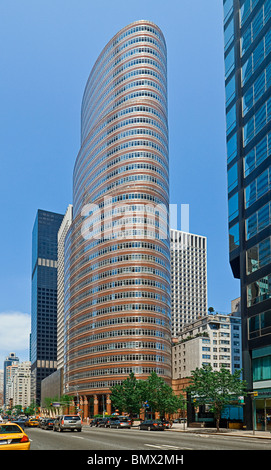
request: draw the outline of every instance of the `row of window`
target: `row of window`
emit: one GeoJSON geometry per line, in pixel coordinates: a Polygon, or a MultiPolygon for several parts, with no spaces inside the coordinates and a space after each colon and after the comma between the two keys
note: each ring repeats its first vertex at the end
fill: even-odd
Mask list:
{"type": "Polygon", "coordinates": [[[253,147],[251,151],[245,156],[244,161],[244,172],[245,178],[264,161],[267,157],[271,155],[271,133],[269,132],[264,138],[260,140],[260,141],[257,145],[253,147]]]}
{"type": "Polygon", "coordinates": [[[71,340],[69,344],[70,348],[79,346],[85,343],[90,343],[94,341],[106,340],[117,337],[122,338],[120,337],[126,336],[130,337],[135,336],[148,336],[167,339],[170,340],[169,336],[163,332],[164,331],[139,328],[138,329],[134,329],[112,330],[102,332],[84,337],[80,339],[76,339],[73,343],[71,340]]]}
{"type": "MultiPolygon", "coordinates": [[[[271,189],[271,167],[269,167],[250,184],[245,188],[245,207],[246,209],[258,200],[271,189]]],[[[238,193],[235,193],[228,201],[228,206],[229,222],[235,218],[238,214],[238,193]]]]}
{"type": "Polygon", "coordinates": [[[247,301],[248,307],[250,307],[259,303],[263,301],[271,298],[271,275],[268,275],[256,281],[255,281],[247,286],[247,301]]]}
{"type": "Polygon", "coordinates": [[[259,76],[252,85],[245,93],[243,97],[243,116],[245,116],[251,108],[255,105],[258,100],[265,92],[270,86],[271,82],[271,65],[270,63],[259,76]]]}
{"type": "MultiPolygon", "coordinates": [[[[97,310],[93,310],[89,315],[95,316],[107,314],[112,313],[116,313],[130,311],[137,311],[156,312],[161,314],[166,315],[170,318],[170,310],[165,308],[158,305],[137,303],[130,303],[132,304],[112,305],[97,310]]],[[[70,318],[71,318],[82,311],[91,307],[91,303],[86,303],[71,312],[70,318]]]]}
{"type": "MultiPolygon", "coordinates": [[[[130,286],[142,286],[153,287],[164,291],[170,293],[169,288],[164,284],[160,282],[154,280],[146,279],[141,279],[137,278],[137,279],[132,278],[132,279],[117,281],[110,282],[96,286],[88,292],[94,294],[119,287],[130,286]]],[[[81,288],[89,285],[91,281],[87,280],[71,292],[70,295],[71,296],[81,288]]],[[[81,297],[77,297],[78,301],[81,297]]]]}
{"type": "MultiPolygon", "coordinates": [[[[76,173],[77,177],[76,184],[74,187],[74,191],[77,192],[77,186],[81,186],[88,176],[92,173],[94,168],[96,169],[90,180],[88,177],[88,184],[94,180],[101,174],[108,170],[111,166],[125,160],[133,158],[147,158],[156,161],[162,165],[166,171],[166,175],[168,172],[167,165],[164,159],[152,153],[148,152],[134,152],[119,156],[112,160],[109,160],[107,154],[104,154],[99,160],[99,164],[100,168],[97,170],[97,163],[95,160],[96,156],[100,154],[103,150],[107,149],[108,145],[113,142],[106,140],[107,133],[103,134],[99,140],[95,140],[91,145],[87,147],[88,152],[86,157],[89,157],[89,155],[94,149],[101,140],[105,140],[104,141],[103,145],[99,146],[92,155],[90,165],[88,159],[86,164],[89,165],[87,170],[83,167],[78,174],[79,169],[85,161],[86,156],[85,155],[79,166],[77,163],[76,173]],[[104,165],[102,167],[100,166],[104,161],[104,165]]],[[[133,122],[146,120],[150,122],[152,121],[157,124],[152,124],[159,129],[163,131],[157,121],[154,121],[153,119],[143,118],[128,119],[133,122]]],[[[167,138],[165,135],[165,139],[160,138],[159,134],[155,132],[155,136],[161,141],[163,145],[167,146],[167,138]]],[[[139,131],[138,129],[137,135],[139,133],[143,134],[143,130],[139,131]]],[[[118,135],[114,140],[118,140],[120,136],[118,135]]],[[[128,121],[123,121],[124,123],[128,121]]]]}
{"type": "Polygon", "coordinates": [[[125,42],[118,48],[114,48],[111,54],[111,46],[106,49],[105,54],[101,55],[98,59],[95,64],[95,77],[87,86],[84,95],[84,101],[90,98],[89,97],[90,93],[94,93],[95,89],[103,80],[105,75],[111,70],[116,68],[117,64],[126,58],[126,54],[125,52],[120,56],[116,60],[116,55],[123,51],[129,47],[129,51],[127,52],[133,53],[137,48],[130,49],[131,45],[141,42],[154,44],[157,48],[162,54],[161,55],[156,50],[156,53],[159,57],[160,63],[166,64],[166,52],[165,47],[160,47],[160,42],[156,40],[149,36],[138,36],[125,42]],[[102,66],[99,68],[101,62],[102,66]],[[111,65],[107,65],[111,62],[111,65]]]}
{"type": "Polygon", "coordinates": [[[258,68],[265,58],[269,53],[271,49],[271,30],[269,30],[251,54],[248,59],[243,66],[241,70],[242,74],[242,85],[244,85],[258,68]]]}
{"type": "Polygon", "coordinates": [[[269,202],[262,207],[257,211],[249,217],[246,220],[246,239],[248,240],[265,228],[271,224],[271,203],[269,202]]]}
{"type": "Polygon", "coordinates": [[[86,268],[77,275],[74,279],[74,283],[83,277],[87,275],[87,284],[104,279],[106,279],[109,277],[114,277],[123,275],[127,276],[136,274],[138,275],[145,274],[153,276],[159,277],[169,282],[169,277],[164,272],[159,270],[152,267],[144,266],[123,266],[115,269],[109,270],[94,274],[91,276],[88,274],[92,271],[91,267],[86,268]]]}
{"type": "MultiPolygon", "coordinates": [[[[165,72],[161,74],[166,75],[166,58],[162,55],[155,48],[149,47],[147,44],[145,48],[144,46],[139,47],[135,47],[123,53],[116,58],[116,54],[111,55],[108,59],[104,61],[102,68],[98,72],[97,61],[95,67],[95,78],[88,82],[84,94],[83,101],[82,114],[83,120],[88,122],[90,120],[86,118],[86,113],[93,108],[92,106],[88,107],[88,104],[91,96],[97,96],[97,99],[101,99],[98,97],[103,97],[103,91],[110,82],[114,82],[115,73],[117,69],[118,65],[125,61],[128,57],[143,53],[152,55],[157,58],[162,67],[165,72]],[[107,80],[104,80],[106,76],[108,76],[107,80]],[[109,61],[111,63],[108,67],[109,61]],[[110,72],[113,71],[113,74],[110,72]]],[[[143,42],[152,42],[152,38],[144,37],[139,38],[143,42]]]]}
{"type": "MultiPolygon", "coordinates": [[[[165,152],[163,148],[155,142],[146,140],[132,140],[123,143],[116,146],[111,150],[107,150],[103,156],[100,157],[104,159],[109,158],[119,152],[126,149],[130,149],[134,147],[147,147],[151,149],[156,151],[165,158],[165,162],[168,159],[167,152],[165,152]]],[[[75,215],[77,212],[77,205],[81,202],[80,200],[83,194],[86,191],[84,185],[80,185],[76,192],[75,190],[74,196],[77,200],[74,205],[76,209],[74,209],[75,215]]],[[[96,194],[96,198],[100,196],[106,191],[101,191],[96,194]]],[[[95,158],[96,154],[91,157],[95,158]]],[[[98,150],[97,154],[98,156],[99,152],[98,150]]],[[[109,187],[107,190],[111,189],[109,187]]]]}
{"type": "Polygon", "coordinates": [[[271,238],[269,237],[264,240],[258,243],[258,244],[247,250],[247,274],[250,274],[265,266],[271,262],[271,238]]]}
{"type": "MultiPolygon", "coordinates": [[[[150,317],[138,316],[136,317],[119,317],[115,318],[115,317],[104,320],[96,321],[91,324],[89,324],[80,328],[76,328],[74,333],[69,334],[69,339],[77,335],[83,333],[81,332],[92,330],[90,329],[109,327],[107,326],[134,323],[138,323],[138,324],[142,323],[153,324],[160,326],[165,326],[165,319],[161,319],[157,317],[150,317]]],[[[77,326],[78,320],[69,324],[70,330],[73,326],[77,326]]],[[[80,317],[80,321],[85,322],[85,316],[80,317]]]]}
{"type": "Polygon", "coordinates": [[[152,354],[126,354],[124,355],[100,356],[90,359],[81,361],[75,364],[70,365],[67,370],[70,371],[83,367],[99,364],[115,362],[121,363],[122,362],[149,362],[166,363],[170,363],[169,360],[165,362],[165,357],[160,355],[152,354]]]}
{"type": "Polygon", "coordinates": [[[118,343],[111,342],[107,343],[99,344],[89,347],[78,350],[80,351],[71,352],[69,355],[70,360],[91,354],[101,353],[101,352],[118,350],[123,349],[121,350],[129,349],[133,350],[140,349],[149,349],[161,351],[165,351],[165,345],[159,342],[145,341],[129,341],[127,342],[116,342],[118,343]]]}
{"type": "Polygon", "coordinates": [[[270,310],[258,314],[248,319],[248,339],[252,339],[266,335],[271,333],[271,310],[270,310]]]}
{"type": "Polygon", "coordinates": [[[121,94],[126,93],[131,89],[139,87],[145,87],[150,90],[152,88],[160,94],[150,92],[146,92],[146,96],[154,97],[166,110],[167,104],[167,96],[163,89],[153,80],[142,79],[142,80],[133,81],[126,84],[116,91],[112,91],[110,95],[106,100],[104,99],[106,95],[102,94],[100,100],[96,104],[96,106],[91,106],[91,111],[89,114],[89,118],[83,121],[83,128],[87,130],[87,134],[89,131],[89,122],[96,122],[99,116],[100,120],[106,111],[106,115],[127,99],[127,95],[126,95],[118,100],[120,101],[116,101],[117,97],[123,95],[121,94]],[[102,107],[100,105],[102,101],[102,107]]]}
{"type": "Polygon", "coordinates": [[[71,376],[70,377],[71,380],[78,380],[83,378],[100,376],[115,375],[126,375],[131,374],[135,369],[139,369],[138,370],[137,374],[151,374],[154,370],[157,374],[161,375],[165,375],[165,370],[160,368],[142,367],[138,366],[137,368],[133,367],[115,367],[104,369],[105,368],[99,369],[95,369],[93,370],[75,374],[71,376]]]}
{"type": "Polygon", "coordinates": [[[250,184],[245,188],[245,208],[249,207],[255,202],[259,199],[270,190],[271,186],[271,167],[269,167],[250,184]]]}
{"type": "Polygon", "coordinates": [[[271,12],[271,0],[266,0],[262,7],[249,24],[245,31],[243,32],[241,40],[241,51],[242,57],[246,51],[250,46],[256,38],[264,26],[267,22],[270,16],[271,12]]]}
{"type": "MultiPolygon", "coordinates": [[[[96,298],[92,298],[90,305],[94,305],[115,300],[130,298],[142,298],[155,299],[155,300],[168,303],[166,297],[155,292],[141,291],[132,291],[118,292],[102,296],[96,298]]],[[[72,306],[80,301],[93,295],[93,290],[91,289],[87,291],[76,297],[75,300],[71,301],[70,304],[72,306]]]]}
{"type": "MultiPolygon", "coordinates": [[[[163,115],[157,110],[153,107],[149,106],[144,106],[130,106],[120,110],[116,112],[98,125],[96,129],[80,148],[80,153],[77,159],[74,171],[74,178],[78,178],[78,173],[82,164],[84,163],[84,159],[88,157],[89,151],[97,145],[100,140],[102,140],[105,134],[103,134],[94,141],[95,137],[104,129],[107,128],[109,124],[117,120],[123,116],[130,115],[134,113],[139,114],[137,113],[145,114],[146,113],[154,116],[160,120],[163,124],[165,129],[167,129],[167,124],[163,115]],[[85,153],[87,149],[87,156],[85,153]]],[[[104,157],[101,161],[102,161],[106,158],[104,157]]]]}

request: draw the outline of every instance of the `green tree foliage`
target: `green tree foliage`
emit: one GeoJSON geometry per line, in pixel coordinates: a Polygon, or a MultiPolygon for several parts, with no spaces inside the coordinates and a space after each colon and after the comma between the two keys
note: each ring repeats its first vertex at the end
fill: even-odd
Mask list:
{"type": "Polygon", "coordinates": [[[133,413],[139,414],[142,404],[142,389],[141,382],[143,381],[138,381],[132,372],[129,377],[122,382],[122,384],[114,386],[111,390],[111,400],[114,406],[119,409],[120,412],[127,412],[131,417],[133,413]]]}
{"type": "Polygon", "coordinates": [[[160,377],[156,373],[152,373],[147,380],[137,380],[134,374],[132,372],[129,377],[120,385],[114,386],[111,390],[111,400],[114,406],[119,409],[120,412],[127,412],[130,416],[133,414],[139,414],[142,407],[147,403],[148,407],[153,412],[159,412],[161,417],[167,413],[171,414],[183,408],[184,402],[182,398],[176,396],[173,392],[172,388],[160,377]]]}
{"type": "Polygon", "coordinates": [[[219,426],[221,414],[222,411],[225,406],[231,404],[238,399],[239,396],[246,396],[246,383],[240,379],[241,374],[241,370],[236,370],[233,375],[227,368],[222,368],[218,371],[213,371],[212,366],[204,366],[201,368],[196,368],[192,373],[191,383],[186,390],[190,394],[195,406],[204,405],[210,405],[210,410],[214,413],[217,431],[219,431],[219,426]]]}
{"type": "Polygon", "coordinates": [[[184,407],[184,401],[182,396],[176,396],[173,391],[171,387],[160,377],[154,372],[153,372],[144,383],[144,397],[153,411],[159,412],[161,418],[167,413],[172,414],[176,412],[184,407]]]}

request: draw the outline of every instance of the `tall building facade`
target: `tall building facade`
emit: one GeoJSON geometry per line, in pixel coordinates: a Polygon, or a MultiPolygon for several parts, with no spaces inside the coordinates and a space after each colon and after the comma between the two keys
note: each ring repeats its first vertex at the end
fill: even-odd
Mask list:
{"type": "Polygon", "coordinates": [[[58,231],[63,219],[63,215],[38,209],[32,233],[32,280],[31,319],[31,373],[32,377],[31,382],[31,396],[38,404],[40,403],[41,389],[41,380],[48,376],[57,369],[57,267],[58,245],[58,231]]]}
{"type": "Polygon", "coordinates": [[[31,364],[28,360],[23,362],[8,366],[8,374],[7,399],[7,404],[12,404],[12,406],[21,406],[23,410],[23,408],[30,406],[31,402],[31,364]]]}
{"type": "Polygon", "coordinates": [[[72,205],[68,205],[67,209],[60,227],[58,233],[58,253],[57,276],[57,369],[64,367],[64,345],[65,341],[64,334],[64,289],[65,249],[65,239],[72,222],[72,216],[73,210],[72,205]]]}
{"type": "Polygon", "coordinates": [[[98,58],[88,79],[83,97],[81,113],[81,146],[74,168],[73,193],[73,222],[66,238],[66,246],[65,315],[65,326],[67,333],[67,348],[65,352],[65,392],[71,395],[79,395],[89,413],[96,412],[104,402],[110,412],[110,387],[121,382],[132,372],[140,379],[146,379],[153,370],[170,383],[171,377],[170,279],[170,246],[168,220],[169,198],[168,154],[167,87],[167,54],[165,40],[161,31],[154,23],[141,20],[126,26],[108,42],[98,58]]]}
{"type": "Polygon", "coordinates": [[[8,366],[19,363],[19,358],[17,357],[15,352],[11,352],[6,358],[6,359],[4,362],[4,367],[3,386],[3,400],[4,404],[6,403],[7,393],[6,389],[7,385],[7,370],[8,366]]]}
{"type": "Polygon", "coordinates": [[[192,322],[201,316],[207,315],[207,238],[202,236],[181,231],[170,229],[171,239],[171,308],[172,330],[172,337],[177,338],[185,324],[192,322]]]}
{"type": "MultiPolygon", "coordinates": [[[[241,287],[241,302],[243,357],[244,378],[247,383],[249,392],[257,391],[260,400],[255,402],[258,415],[264,412],[260,408],[265,402],[265,409],[271,408],[271,291],[271,190],[271,158],[271,16],[271,0],[224,0],[224,40],[226,107],[226,127],[228,190],[229,242],[230,262],[234,277],[239,278],[241,287]]],[[[251,393],[246,399],[246,424],[251,429],[256,416],[252,414],[251,393]]]]}

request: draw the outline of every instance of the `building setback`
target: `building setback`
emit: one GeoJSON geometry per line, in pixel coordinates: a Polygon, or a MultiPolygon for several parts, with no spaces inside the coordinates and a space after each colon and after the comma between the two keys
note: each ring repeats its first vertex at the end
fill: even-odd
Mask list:
{"type": "Polygon", "coordinates": [[[200,316],[207,315],[207,238],[202,236],[181,231],[170,229],[171,239],[171,300],[172,336],[176,339],[185,325],[194,321],[200,316]]]}
{"type": "Polygon", "coordinates": [[[243,377],[247,383],[249,394],[245,401],[245,423],[248,429],[252,429],[254,420],[271,412],[271,232],[271,156],[271,4],[270,0],[224,0],[224,40],[226,107],[227,172],[228,176],[228,211],[230,263],[234,277],[240,279],[241,291],[242,344],[243,348],[243,377]],[[252,411],[251,395],[253,391],[258,393],[254,415],[252,411]]]}
{"type": "Polygon", "coordinates": [[[38,209],[32,233],[32,288],[31,313],[31,399],[40,404],[41,392],[41,381],[57,369],[57,263],[58,231],[63,219],[63,215],[38,209]]]}
{"type": "Polygon", "coordinates": [[[84,93],[81,112],[81,147],[75,163],[73,185],[73,222],[66,238],[65,323],[67,334],[67,353],[65,357],[64,372],[65,391],[76,398],[78,393],[87,415],[95,414],[105,406],[110,413],[110,388],[114,385],[120,383],[133,372],[137,378],[146,379],[153,370],[170,384],[171,378],[170,282],[168,210],[169,206],[167,95],[167,56],[165,40],[160,29],[151,22],[142,20],[128,25],[112,38],[100,54],[89,76],[84,93]]]}

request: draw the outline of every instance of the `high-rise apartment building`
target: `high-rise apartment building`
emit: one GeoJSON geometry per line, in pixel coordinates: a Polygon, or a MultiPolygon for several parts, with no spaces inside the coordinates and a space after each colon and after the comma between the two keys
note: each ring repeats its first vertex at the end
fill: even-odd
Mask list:
{"type": "Polygon", "coordinates": [[[63,215],[38,209],[32,233],[32,282],[31,327],[31,370],[32,378],[31,389],[32,399],[39,404],[40,398],[41,380],[51,374],[57,367],[57,267],[58,245],[58,231],[63,219],[63,215]]]}
{"type": "MultiPolygon", "coordinates": [[[[258,415],[264,414],[264,409],[271,409],[271,309],[271,170],[270,162],[271,142],[271,0],[224,0],[224,38],[226,109],[226,129],[227,151],[229,240],[230,262],[234,277],[239,278],[241,287],[241,305],[244,378],[247,382],[249,392],[257,391],[260,399],[256,399],[256,411],[258,415]]],[[[257,415],[253,416],[250,395],[246,399],[246,424],[250,429],[257,415]]]]}
{"type": "Polygon", "coordinates": [[[7,393],[7,405],[12,403],[12,406],[21,406],[23,410],[23,408],[30,406],[31,402],[31,363],[28,361],[24,361],[26,362],[18,363],[7,367],[8,374],[7,393]]]}
{"type": "Polygon", "coordinates": [[[58,255],[57,278],[57,367],[58,369],[64,366],[64,344],[65,340],[64,335],[64,281],[65,239],[70,226],[72,222],[72,205],[68,205],[67,209],[60,227],[58,233],[58,255]]]}
{"type": "Polygon", "coordinates": [[[170,229],[171,239],[171,308],[172,330],[172,336],[177,338],[182,330],[183,326],[194,321],[201,316],[207,315],[207,238],[202,236],[181,231],[170,229]]]}
{"type": "Polygon", "coordinates": [[[6,402],[7,394],[6,390],[7,384],[7,367],[11,365],[19,363],[19,358],[17,357],[15,352],[11,352],[4,362],[4,374],[3,381],[4,379],[3,388],[3,399],[4,405],[6,402]]]}
{"type": "Polygon", "coordinates": [[[153,370],[169,383],[171,379],[170,278],[170,246],[168,220],[169,198],[168,154],[167,87],[167,54],[165,40],[161,30],[152,22],[141,20],[126,26],[110,40],[99,56],[88,79],[83,97],[81,115],[81,146],[74,168],[73,193],[73,222],[66,238],[66,263],[65,320],[67,331],[67,349],[65,353],[65,393],[81,397],[85,415],[97,414],[104,404],[110,413],[110,388],[114,385],[120,383],[132,372],[137,378],[146,379],[153,370]]]}

